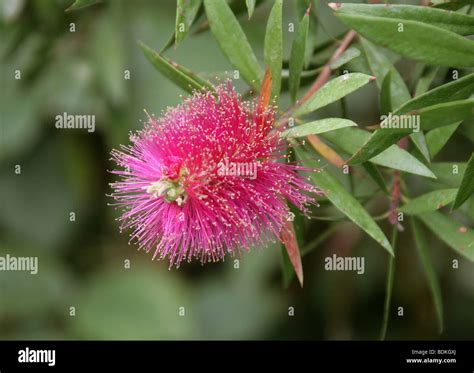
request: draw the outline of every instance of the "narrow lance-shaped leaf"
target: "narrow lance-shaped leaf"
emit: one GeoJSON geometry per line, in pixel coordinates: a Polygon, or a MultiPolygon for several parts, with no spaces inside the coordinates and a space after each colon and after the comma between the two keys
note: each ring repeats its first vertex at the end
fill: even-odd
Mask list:
{"type": "MultiPolygon", "coordinates": [[[[235,16],[237,18],[238,18],[245,13],[248,13],[248,10],[246,2],[242,0],[232,0],[229,2],[229,6],[232,12],[235,16]]],[[[209,30],[209,21],[207,20],[203,20],[197,27],[196,32],[195,30],[194,35],[196,35],[205,32],[209,30]]],[[[261,4],[262,4],[264,0],[255,0],[255,8],[256,8],[261,4]]],[[[199,18],[199,13],[198,16],[199,18]]]]}
{"type": "Polygon", "coordinates": [[[454,32],[463,35],[469,35],[474,34],[474,17],[459,13],[451,12],[447,12],[443,10],[424,6],[402,5],[370,4],[343,4],[335,4],[331,7],[339,13],[345,13],[353,15],[357,15],[397,19],[403,21],[408,20],[420,22],[428,24],[454,32]]]}
{"type": "Polygon", "coordinates": [[[428,130],[436,128],[472,117],[474,110],[474,98],[468,99],[442,103],[421,109],[415,113],[419,116],[420,120],[421,129],[428,130]]]}
{"type": "Polygon", "coordinates": [[[184,39],[188,33],[191,26],[196,18],[202,2],[202,0],[177,0],[176,20],[175,29],[175,38],[174,36],[176,46],[180,44],[184,39]]]}
{"type": "Polygon", "coordinates": [[[437,66],[470,67],[474,66],[474,41],[468,39],[453,32],[427,24],[416,21],[368,16],[356,14],[340,13],[336,13],[339,19],[348,26],[352,28],[368,39],[374,42],[390,49],[406,57],[429,64],[437,66]],[[436,48],[432,47],[433,40],[436,40],[436,48]]]}
{"type": "Polygon", "coordinates": [[[155,68],[167,78],[184,90],[191,93],[195,90],[201,90],[206,87],[197,81],[187,74],[175,64],[166,58],[162,56],[141,42],[139,45],[143,52],[146,58],[152,63],[155,68]]]}
{"type": "MultiPolygon", "coordinates": [[[[381,108],[382,114],[386,115],[412,98],[407,87],[401,76],[387,57],[371,43],[363,38],[360,39],[370,68],[372,72],[377,78],[377,82],[381,90],[381,108]]],[[[429,153],[423,132],[418,132],[410,134],[411,139],[424,157],[428,162],[430,160],[429,153]]]]}
{"type": "MultiPolygon", "coordinates": [[[[176,26],[175,28],[165,44],[160,50],[159,53],[162,54],[164,53],[176,43],[176,26]]],[[[188,30],[189,30],[194,23],[204,14],[204,7],[200,6],[197,11],[196,15],[195,15],[193,20],[189,23],[188,30]]],[[[202,4],[202,0],[201,0],[201,4],[202,4]]]]}
{"type": "Polygon", "coordinates": [[[422,75],[419,79],[416,85],[415,92],[414,96],[416,97],[421,95],[428,91],[430,86],[431,85],[439,70],[439,67],[428,67],[428,68],[427,72],[422,75]]]}
{"type": "Polygon", "coordinates": [[[409,215],[416,215],[429,212],[434,211],[446,206],[454,200],[456,196],[457,189],[445,189],[441,190],[437,190],[429,192],[413,199],[408,202],[398,210],[409,215]]]}
{"type": "MultiPolygon", "coordinates": [[[[285,241],[282,240],[282,251],[281,253],[282,265],[281,269],[284,288],[288,288],[295,276],[296,271],[298,271],[300,267],[302,253],[299,245],[304,243],[304,235],[306,218],[295,206],[288,202],[288,213],[287,220],[283,229],[287,229],[287,233],[295,232],[296,240],[295,242],[288,240],[288,247],[285,247],[285,241]],[[292,260],[290,259],[289,252],[293,252],[293,263],[294,261],[297,267],[293,266],[292,260]],[[297,253],[293,250],[296,246],[297,253]],[[297,259],[299,255],[301,259],[297,259]],[[293,246],[291,246],[292,242],[293,242],[293,246]]],[[[288,147],[286,152],[289,159],[295,161],[295,156],[288,147]]],[[[301,268],[301,279],[303,279],[303,274],[301,268]]],[[[302,283],[300,283],[301,287],[302,283]]]]}
{"type": "Polygon", "coordinates": [[[324,119],[318,120],[306,123],[293,127],[287,129],[281,133],[281,137],[294,137],[292,138],[303,137],[312,134],[318,134],[322,133],[336,130],[347,127],[354,126],[358,125],[352,121],[347,119],[337,118],[326,118],[324,119]]]}
{"type": "Polygon", "coordinates": [[[457,193],[455,201],[452,209],[458,209],[474,192],[474,153],[472,153],[470,158],[467,164],[467,166],[462,179],[461,184],[457,193]]]}
{"type": "Polygon", "coordinates": [[[425,136],[423,132],[421,131],[417,131],[419,132],[414,132],[409,135],[412,141],[423,156],[424,157],[426,161],[430,162],[430,155],[425,136]]]}
{"type": "Polygon", "coordinates": [[[474,144],[474,115],[472,118],[466,119],[464,123],[465,124],[462,128],[461,126],[461,132],[465,138],[467,140],[471,143],[474,144]]]}
{"type": "Polygon", "coordinates": [[[291,2],[295,5],[297,17],[302,18],[310,6],[309,17],[309,23],[308,34],[306,42],[305,54],[304,61],[304,69],[307,69],[313,57],[317,43],[317,31],[319,22],[318,18],[313,10],[313,6],[317,6],[317,3],[312,0],[296,0],[291,2]]]}
{"type": "Polygon", "coordinates": [[[460,100],[468,98],[474,91],[474,73],[473,73],[461,78],[435,88],[412,99],[396,109],[395,112],[398,114],[408,113],[409,112],[440,103],[443,103],[460,100]]]}
{"type": "Polygon", "coordinates": [[[443,2],[434,6],[435,8],[448,10],[455,11],[460,9],[468,5],[472,5],[472,0],[454,0],[456,1],[447,2],[443,2]]]}
{"type": "MultiPolygon", "coordinates": [[[[299,261],[296,257],[297,269],[298,269],[301,259],[304,255],[303,251],[304,247],[300,248],[300,244],[304,243],[305,223],[306,217],[296,208],[292,205],[288,204],[290,213],[288,217],[287,216],[288,222],[287,222],[290,232],[293,227],[296,237],[296,241],[298,244],[298,250],[300,258],[299,261]]],[[[288,288],[292,281],[295,276],[295,269],[289,256],[284,244],[282,246],[281,260],[282,258],[282,272],[283,284],[284,288],[288,288]]],[[[302,286],[301,282],[299,286],[302,286]]]]}
{"type": "Polygon", "coordinates": [[[168,39],[166,43],[165,44],[159,51],[160,54],[163,54],[170,48],[175,44],[175,37],[176,35],[174,30],[168,39]]]}
{"type": "Polygon", "coordinates": [[[391,74],[392,73],[388,72],[385,77],[383,81],[382,85],[380,89],[380,109],[381,115],[388,115],[392,110],[393,104],[392,106],[391,83],[391,74]]]}
{"type": "MultiPolygon", "coordinates": [[[[377,242],[383,247],[393,256],[393,250],[388,240],[380,228],[375,222],[370,215],[358,201],[340,184],[338,180],[333,177],[327,169],[320,172],[310,174],[312,181],[324,191],[325,195],[334,206],[343,213],[377,242]]],[[[298,158],[306,163],[311,167],[317,167],[316,162],[312,161],[309,154],[301,148],[296,148],[295,152],[298,158]]]]}
{"type": "Polygon", "coordinates": [[[281,264],[282,278],[283,286],[286,290],[289,287],[295,275],[294,269],[285,247],[283,243],[281,246],[281,264]]]}
{"type": "Polygon", "coordinates": [[[426,277],[433,299],[438,327],[438,332],[441,333],[443,329],[443,308],[441,292],[439,282],[429,256],[428,245],[424,234],[416,219],[412,218],[410,220],[415,243],[426,277]]]}
{"type": "Polygon", "coordinates": [[[384,118],[386,123],[381,124],[387,127],[375,131],[371,137],[353,156],[348,163],[355,164],[367,161],[387,148],[403,137],[415,130],[419,121],[419,126],[418,130],[428,130],[446,125],[471,117],[474,107],[474,99],[467,99],[450,102],[446,102],[423,108],[416,112],[401,117],[397,110],[394,117],[399,123],[401,118],[407,122],[403,128],[390,128],[392,118],[384,118]],[[408,127],[408,122],[412,124],[408,127]]]}
{"type": "Polygon", "coordinates": [[[66,12],[72,11],[84,8],[101,2],[100,0],[75,0],[66,10],[66,12]]]}
{"type": "MultiPolygon", "coordinates": [[[[449,105],[448,103],[455,100],[460,100],[469,97],[472,93],[474,89],[474,74],[470,74],[462,78],[446,84],[429,91],[407,102],[395,110],[394,114],[398,115],[425,108],[425,113],[420,113],[420,124],[427,122],[431,125],[433,119],[437,126],[450,124],[456,120],[456,118],[461,116],[461,120],[465,116],[469,117],[469,103],[459,102],[453,105],[449,105]],[[434,106],[439,103],[441,107],[434,106]],[[460,112],[458,108],[462,109],[460,112]]],[[[370,139],[353,157],[349,162],[352,164],[363,162],[378,154],[382,151],[390,146],[409,133],[409,130],[403,131],[398,131],[387,129],[375,131],[370,139]]]]}
{"type": "Polygon", "coordinates": [[[442,149],[459,126],[461,122],[457,122],[452,124],[437,128],[430,131],[426,134],[426,138],[427,144],[431,157],[432,158],[436,156],[438,152],[442,149]]]}
{"type": "Polygon", "coordinates": [[[428,228],[437,236],[449,246],[463,256],[472,261],[474,261],[474,231],[471,229],[457,222],[450,217],[448,217],[437,211],[419,215],[419,217],[428,228]]]}
{"type": "Polygon", "coordinates": [[[329,66],[332,70],[338,69],[352,60],[360,56],[360,50],[355,47],[350,47],[342,53],[341,56],[331,63],[329,66]]]}
{"type": "Polygon", "coordinates": [[[380,88],[389,73],[390,75],[390,88],[391,110],[393,110],[404,103],[410,100],[411,98],[409,91],[401,76],[387,57],[375,46],[367,40],[361,37],[361,43],[370,69],[374,76],[377,78],[376,83],[380,88]]]}
{"type": "Polygon", "coordinates": [[[281,239],[283,243],[291,263],[296,274],[301,287],[303,287],[303,270],[302,263],[295,231],[292,221],[287,221],[281,232],[281,239]]]}
{"type": "Polygon", "coordinates": [[[248,18],[250,19],[252,16],[255,9],[256,1],[254,0],[246,0],[246,4],[248,11],[248,18]]]}
{"type": "Polygon", "coordinates": [[[205,88],[209,90],[213,90],[214,89],[211,83],[207,80],[200,76],[196,73],[185,67],[170,60],[171,65],[174,67],[182,73],[184,74],[195,81],[198,85],[202,87],[201,89],[205,88]]]}
{"type": "Polygon", "coordinates": [[[204,0],[205,9],[210,24],[211,30],[221,49],[234,67],[238,69],[245,80],[254,88],[259,90],[260,82],[260,67],[256,57],[240,25],[225,0],[204,0]]]}
{"type": "Polygon", "coordinates": [[[460,163],[442,162],[431,163],[430,167],[433,172],[436,176],[438,182],[444,185],[451,187],[459,187],[462,180],[462,176],[466,169],[466,163],[458,162],[460,163]]]}
{"type": "Polygon", "coordinates": [[[265,36],[264,49],[264,60],[266,65],[270,67],[273,82],[272,85],[272,98],[276,99],[277,106],[281,87],[283,44],[282,21],[282,0],[276,0],[269,15],[265,36]]]}
{"type": "Polygon", "coordinates": [[[362,164],[363,167],[369,175],[385,194],[389,194],[385,181],[382,175],[375,165],[369,162],[366,162],[362,164]]]}
{"type": "Polygon", "coordinates": [[[299,116],[307,114],[330,104],[344,97],[365,85],[375,79],[371,76],[360,73],[348,73],[333,79],[323,86],[295,111],[295,116],[299,116]]]}
{"type": "MultiPolygon", "coordinates": [[[[405,150],[398,147],[399,146],[392,145],[381,153],[370,159],[370,162],[383,166],[414,174],[431,178],[436,178],[435,174],[421,162],[405,150]]],[[[345,128],[335,132],[329,132],[321,134],[321,136],[327,139],[341,148],[345,152],[349,154],[353,153],[365,143],[371,136],[370,132],[357,128],[345,128]]]]}
{"type": "Polygon", "coordinates": [[[301,74],[304,64],[306,44],[308,34],[309,22],[309,12],[310,8],[309,7],[299,24],[292,46],[290,59],[289,66],[289,84],[290,94],[293,102],[295,102],[298,95],[299,88],[300,84],[301,74]]]}

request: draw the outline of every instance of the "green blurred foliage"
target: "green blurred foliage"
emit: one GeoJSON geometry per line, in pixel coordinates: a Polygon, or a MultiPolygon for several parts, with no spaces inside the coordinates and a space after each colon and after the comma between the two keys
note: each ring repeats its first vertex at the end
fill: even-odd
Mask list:
{"type": "MultiPolygon", "coordinates": [[[[45,1],[1,0],[0,5],[1,36],[0,51],[2,77],[0,179],[0,255],[39,256],[39,274],[34,276],[21,272],[0,272],[0,339],[260,339],[265,338],[372,339],[377,336],[383,304],[386,255],[375,243],[349,223],[340,224],[335,235],[304,258],[305,287],[301,290],[295,282],[286,290],[281,287],[280,245],[273,245],[247,253],[241,258],[237,270],[233,257],[215,265],[184,264],[179,270],[167,270],[167,262],[151,262],[151,257],[126,244],[128,237],[119,234],[115,219],[119,213],[107,206],[111,166],[109,151],[128,141],[129,131],[140,128],[144,109],[157,115],[168,106],[180,103],[182,91],[157,73],[143,56],[137,44],[138,39],[159,51],[174,30],[175,1],[110,1],[72,12],[63,12],[72,2],[65,0],[45,1]],[[324,272],[324,257],[334,252],[366,256],[366,274],[324,272]],[[96,131],[92,134],[82,130],[56,130],[53,117],[64,112],[96,115],[96,131]],[[21,80],[12,79],[16,70],[21,70],[21,80]],[[288,316],[289,307],[295,307],[295,316],[288,316]],[[179,307],[185,307],[185,316],[179,316],[179,307]],[[16,164],[21,166],[21,175],[14,172],[16,164]],[[126,70],[130,71],[130,80],[123,79],[126,70]],[[75,212],[76,221],[70,221],[70,212],[75,212]],[[75,32],[70,32],[71,21],[75,24],[75,32]]],[[[399,257],[393,303],[405,307],[405,317],[399,318],[392,314],[391,338],[437,338],[430,296],[412,240],[402,238],[398,250],[399,257]]],[[[429,234],[432,260],[440,277],[445,309],[445,331],[440,339],[471,338],[474,328],[473,267],[429,234]],[[460,259],[459,270],[452,270],[450,261],[455,258],[460,259]]],[[[169,49],[168,56],[206,77],[225,76],[223,72],[232,70],[209,31],[193,36],[192,31],[177,49],[169,49]]],[[[360,125],[372,125],[377,117],[376,87],[370,85],[346,100],[348,116],[360,125]]],[[[263,61],[263,44],[266,20],[271,4],[267,3],[256,8],[251,20],[244,13],[240,20],[259,61],[263,61]]],[[[473,126],[465,122],[443,150],[436,157],[436,162],[465,161],[460,155],[472,148],[473,126]]],[[[316,32],[318,42],[324,42],[345,29],[321,6],[320,24],[316,32]]],[[[373,195],[375,185],[363,174],[355,185],[347,176],[337,173],[342,182],[358,196],[373,195]]],[[[300,15],[285,0],[282,24],[299,21],[300,15]]],[[[329,222],[312,220],[309,241],[328,228],[329,222]]],[[[365,59],[361,55],[348,63],[351,70],[369,73],[365,59]]],[[[316,214],[333,216],[339,213],[323,199],[316,214]]],[[[332,105],[320,111],[320,117],[340,116],[340,106],[332,105]]],[[[384,212],[376,197],[367,208],[375,214],[384,212]]],[[[284,60],[290,56],[291,39],[284,37],[284,60]]],[[[328,60],[323,52],[308,63],[317,64],[328,60]]],[[[283,95],[281,104],[288,106],[290,97],[283,95]]],[[[426,181],[417,188],[426,191],[426,181]]],[[[463,211],[473,207],[472,199],[463,211]]]]}

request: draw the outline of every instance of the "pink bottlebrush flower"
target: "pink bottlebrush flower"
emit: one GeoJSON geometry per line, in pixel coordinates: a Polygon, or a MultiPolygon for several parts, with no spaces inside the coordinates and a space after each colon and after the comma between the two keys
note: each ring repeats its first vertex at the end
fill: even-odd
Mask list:
{"type": "Polygon", "coordinates": [[[132,146],[123,146],[121,151],[114,150],[111,155],[121,170],[111,171],[120,176],[121,180],[112,184],[114,198],[125,210],[121,218],[121,230],[132,229],[131,240],[137,241],[140,248],[154,252],[153,258],[169,257],[170,265],[179,266],[182,260],[198,258],[203,262],[220,260],[228,253],[232,255],[280,237],[283,228],[292,215],[287,205],[287,200],[307,214],[307,205],[316,203],[310,194],[320,192],[296,172],[304,168],[285,160],[287,143],[279,137],[279,131],[272,128],[274,120],[274,107],[263,108],[252,102],[243,102],[241,97],[228,82],[216,87],[214,92],[196,92],[177,107],[168,109],[160,119],[150,118],[144,129],[131,136],[132,146]]]}

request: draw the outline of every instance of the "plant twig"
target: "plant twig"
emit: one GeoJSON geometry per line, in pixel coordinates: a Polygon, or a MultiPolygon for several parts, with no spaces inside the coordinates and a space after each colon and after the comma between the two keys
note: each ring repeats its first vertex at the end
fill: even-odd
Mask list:
{"type": "MultiPolygon", "coordinates": [[[[286,124],[294,111],[297,108],[303,104],[326,83],[330,76],[332,70],[330,66],[335,60],[337,60],[350,44],[356,35],[356,31],[350,30],[345,36],[341,43],[329,60],[322,68],[317,78],[304,96],[299,100],[285,113],[282,116],[276,124],[276,127],[286,124]]],[[[330,147],[320,140],[318,136],[314,135],[309,135],[306,137],[315,150],[331,163],[340,168],[345,164],[345,161],[330,147]]]]}
{"type": "Polygon", "coordinates": [[[303,104],[315,93],[326,83],[330,76],[332,71],[330,65],[340,57],[350,44],[356,35],[356,33],[354,30],[350,30],[346,35],[339,46],[329,60],[324,66],[321,72],[316,80],[310,88],[303,97],[298,103],[298,107],[303,104]]]}
{"type": "MultiPolygon", "coordinates": [[[[401,195],[400,185],[401,181],[401,177],[400,172],[396,170],[393,176],[393,185],[391,197],[390,211],[389,218],[389,222],[399,228],[399,230],[403,230],[403,228],[398,222],[398,215],[397,210],[400,203],[401,195]]],[[[398,141],[398,146],[402,149],[406,149],[408,144],[407,143],[407,138],[405,137],[398,141]]]]}
{"type": "Polygon", "coordinates": [[[322,68],[320,73],[315,81],[303,97],[299,100],[291,107],[287,111],[279,120],[279,125],[283,125],[287,123],[288,120],[296,109],[303,104],[326,83],[330,76],[332,70],[330,66],[333,62],[337,60],[348,47],[353,40],[356,35],[356,31],[350,30],[346,35],[339,46],[328,61],[322,68]]]}
{"type": "MultiPolygon", "coordinates": [[[[390,312],[391,301],[393,286],[395,271],[395,258],[391,255],[389,259],[389,264],[387,277],[386,290],[384,305],[384,310],[383,315],[382,326],[379,339],[381,340],[385,340],[387,331],[390,312]]],[[[395,252],[395,249],[398,231],[396,225],[393,226],[391,241],[391,246],[395,252]]]]}

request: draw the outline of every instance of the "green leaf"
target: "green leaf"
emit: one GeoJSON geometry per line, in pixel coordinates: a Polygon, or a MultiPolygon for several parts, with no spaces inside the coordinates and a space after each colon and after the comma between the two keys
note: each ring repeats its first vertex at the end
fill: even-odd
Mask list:
{"type": "Polygon", "coordinates": [[[426,134],[426,140],[429,151],[432,159],[444,146],[459,126],[461,122],[457,122],[449,125],[444,126],[434,129],[430,131],[426,134]]]}
{"type": "Polygon", "coordinates": [[[437,236],[449,246],[463,256],[472,261],[474,261],[474,232],[473,230],[462,225],[451,218],[446,216],[436,210],[435,212],[419,215],[419,217],[428,228],[437,236]]]}
{"type": "Polygon", "coordinates": [[[439,70],[439,67],[428,67],[427,72],[422,75],[417,82],[414,95],[415,97],[419,96],[429,90],[429,88],[436,76],[439,70]]]}
{"type": "Polygon", "coordinates": [[[474,72],[464,77],[438,87],[416,97],[399,107],[396,111],[397,114],[402,114],[440,103],[444,103],[468,98],[474,91],[474,72]]]}
{"type": "Polygon", "coordinates": [[[470,158],[467,164],[467,166],[462,179],[461,184],[457,193],[455,203],[454,201],[453,209],[456,209],[462,205],[474,192],[474,153],[472,153],[470,158]]]}
{"type": "MultiPolygon", "coordinates": [[[[436,178],[433,172],[411,154],[395,145],[392,145],[384,151],[376,156],[370,159],[370,162],[383,166],[422,176],[432,178],[436,178]]],[[[357,128],[346,128],[334,133],[330,132],[320,135],[338,146],[347,153],[352,154],[370,138],[371,134],[367,131],[357,128]]]]}
{"type": "MultiPolygon", "coordinates": [[[[245,1],[239,0],[232,0],[230,1],[229,2],[229,6],[232,12],[235,16],[236,18],[240,18],[244,13],[248,13],[248,9],[246,4],[245,1]]],[[[209,21],[207,20],[203,20],[197,27],[195,32],[194,33],[195,35],[208,31],[210,27],[209,26],[209,21]]],[[[262,4],[264,0],[255,0],[255,8],[256,8],[261,4],[262,4]]],[[[200,14],[198,14],[199,18],[200,14]]]]}
{"type": "Polygon", "coordinates": [[[264,60],[266,65],[269,66],[272,76],[272,90],[271,97],[276,100],[277,106],[281,87],[283,45],[282,22],[282,0],[276,0],[269,15],[265,36],[264,49],[264,60]]]}
{"type": "Polygon", "coordinates": [[[420,118],[421,129],[428,130],[446,125],[472,117],[474,114],[474,98],[472,99],[468,99],[448,102],[435,105],[421,109],[417,113],[420,118]]]}
{"type": "Polygon", "coordinates": [[[323,86],[295,111],[295,116],[299,116],[307,114],[330,104],[344,97],[370,82],[374,78],[368,75],[360,73],[351,73],[347,74],[344,74],[330,81],[323,86]]]}
{"type": "Polygon", "coordinates": [[[170,61],[175,68],[182,73],[191,79],[193,79],[201,88],[199,89],[204,89],[213,90],[214,88],[212,84],[208,81],[200,76],[189,69],[172,61],[170,61]]]}
{"type": "Polygon", "coordinates": [[[410,220],[416,248],[420,257],[432,297],[435,309],[438,327],[438,332],[441,333],[443,329],[443,306],[441,292],[439,282],[436,276],[436,274],[429,257],[428,249],[428,245],[424,234],[416,219],[412,218],[410,220]]]}
{"type": "Polygon", "coordinates": [[[429,212],[434,211],[446,206],[454,200],[456,196],[457,189],[445,189],[441,190],[437,190],[429,192],[420,196],[409,201],[398,210],[409,215],[416,215],[429,212]]]}
{"type": "Polygon", "coordinates": [[[397,141],[406,136],[412,131],[410,130],[400,130],[378,129],[371,135],[361,148],[357,150],[349,160],[348,163],[351,165],[362,163],[368,161],[377,156],[384,151],[395,145],[394,145],[397,141]]]}
{"type": "Polygon", "coordinates": [[[196,18],[199,10],[203,0],[177,0],[176,20],[175,29],[175,45],[178,46],[184,39],[188,33],[191,26],[196,18]]]}
{"type": "Polygon", "coordinates": [[[424,157],[426,161],[430,162],[430,155],[426,140],[424,133],[420,131],[421,132],[414,132],[409,135],[412,141],[423,156],[424,157]]]}
{"type": "Polygon", "coordinates": [[[370,4],[340,4],[335,10],[340,14],[356,15],[394,19],[401,21],[414,21],[427,24],[451,31],[463,35],[469,35],[474,34],[474,17],[454,12],[448,12],[438,9],[424,6],[402,5],[370,4]]]}
{"type": "Polygon", "coordinates": [[[286,249],[283,244],[282,246],[281,244],[281,266],[282,274],[283,286],[285,289],[289,287],[293,279],[295,274],[292,263],[291,262],[286,249]]]}
{"type": "MultiPolygon", "coordinates": [[[[420,113],[419,111],[421,128],[425,130],[438,126],[447,125],[456,121],[456,117],[461,117],[459,120],[472,115],[470,112],[472,106],[472,102],[461,102],[461,100],[471,95],[474,89],[474,74],[470,74],[462,78],[429,91],[407,102],[395,110],[394,114],[399,115],[421,109],[420,113]],[[450,104],[453,100],[459,100],[457,102],[450,104]]],[[[370,140],[355,154],[349,163],[354,164],[364,162],[396,142],[411,132],[410,130],[400,131],[388,129],[384,129],[375,131],[370,140]]]]}
{"type": "MultiPolygon", "coordinates": [[[[297,277],[301,287],[303,287],[303,270],[300,252],[297,238],[294,225],[292,221],[287,221],[281,232],[281,238],[282,242],[287,254],[288,258],[297,277]]],[[[291,276],[285,276],[290,279],[291,279],[291,276]]]]}
{"type": "Polygon", "coordinates": [[[251,47],[240,25],[225,0],[204,0],[205,9],[210,25],[211,30],[219,45],[222,51],[227,57],[232,65],[239,70],[243,77],[254,89],[258,90],[261,82],[261,73],[259,64],[251,47]]]}
{"type": "Polygon", "coordinates": [[[388,48],[406,57],[429,64],[437,66],[458,67],[470,67],[474,66],[474,41],[470,40],[450,31],[427,24],[415,21],[367,16],[363,16],[358,14],[336,13],[341,21],[358,32],[369,40],[388,48]],[[433,40],[436,40],[436,48],[432,47],[433,40]]]}
{"type": "Polygon", "coordinates": [[[466,163],[458,162],[460,163],[440,162],[430,164],[431,169],[437,177],[438,182],[447,186],[454,187],[459,187],[462,180],[462,176],[466,169],[466,163]]]}
{"type": "Polygon", "coordinates": [[[248,16],[249,20],[251,18],[253,14],[255,9],[255,5],[256,1],[254,0],[246,0],[246,4],[248,11],[248,16]]]}
{"type": "Polygon", "coordinates": [[[363,38],[361,38],[361,43],[371,71],[377,79],[375,80],[380,89],[383,83],[386,78],[387,74],[390,74],[390,93],[392,110],[411,99],[411,97],[407,87],[398,71],[394,67],[388,58],[371,43],[363,38]]]}
{"type": "MultiPolygon", "coordinates": [[[[393,249],[385,235],[369,214],[359,202],[341,185],[337,179],[332,176],[328,170],[323,170],[320,172],[312,173],[310,176],[316,186],[317,184],[324,192],[329,201],[339,210],[343,213],[377,242],[383,247],[393,256],[393,249]]],[[[298,158],[306,163],[311,167],[318,167],[317,162],[313,161],[308,153],[301,148],[296,148],[295,152],[298,158]]]]}
{"type": "Polygon", "coordinates": [[[101,2],[100,0],[75,0],[72,5],[69,6],[66,10],[66,12],[72,11],[84,8],[101,2]]]}
{"type": "MultiPolygon", "coordinates": [[[[419,117],[420,130],[428,130],[450,124],[454,121],[459,121],[472,116],[474,108],[474,99],[467,99],[456,101],[443,103],[423,108],[411,115],[415,115],[419,117]]],[[[349,161],[352,165],[364,162],[370,159],[412,132],[412,129],[400,129],[382,128],[375,131],[368,141],[357,151],[349,161]]]]}
{"type": "Polygon", "coordinates": [[[169,38],[168,37],[167,41],[164,46],[160,49],[159,53],[162,54],[163,54],[171,47],[172,47],[175,42],[175,32],[173,31],[169,38]]]}
{"type": "Polygon", "coordinates": [[[368,174],[381,189],[384,193],[388,195],[389,193],[383,177],[380,172],[375,165],[369,162],[366,162],[362,164],[362,165],[368,174]]]}
{"type": "MultiPolygon", "coordinates": [[[[159,54],[163,54],[176,43],[176,33],[174,29],[172,33],[165,44],[160,50],[159,54]]],[[[191,27],[195,22],[197,20],[204,14],[204,10],[203,7],[199,6],[197,12],[194,16],[194,17],[187,27],[187,29],[186,33],[189,33],[188,32],[191,27]]],[[[193,14],[188,12],[188,16],[189,15],[193,14]]],[[[184,38],[187,35],[183,35],[183,40],[184,38]]],[[[199,0],[201,4],[202,4],[202,0],[199,0]]],[[[186,2],[186,0],[183,1],[186,2]]],[[[197,0],[192,0],[195,1],[197,0]]],[[[177,16],[178,18],[178,13],[177,16]]]]}
{"type": "Polygon", "coordinates": [[[460,128],[460,131],[462,135],[465,139],[466,140],[473,144],[474,144],[474,117],[465,120],[460,128]]]}
{"type": "Polygon", "coordinates": [[[306,136],[310,134],[318,134],[352,126],[357,126],[357,124],[349,120],[340,118],[327,118],[318,120],[302,124],[295,127],[289,128],[281,133],[281,137],[302,137],[306,136]]]}
{"type": "Polygon", "coordinates": [[[467,5],[472,5],[472,0],[458,0],[450,2],[445,2],[438,4],[434,5],[435,8],[449,10],[454,11],[458,10],[467,5]]]}
{"type": "Polygon", "coordinates": [[[299,87],[300,86],[301,72],[303,68],[305,56],[306,44],[309,26],[309,14],[310,13],[306,12],[298,26],[298,27],[292,46],[289,64],[289,88],[291,97],[293,102],[295,102],[298,95],[299,87]]]}
{"type": "Polygon", "coordinates": [[[387,115],[392,111],[391,90],[391,72],[387,73],[384,79],[380,89],[380,111],[382,115],[387,115]]]}
{"type": "Polygon", "coordinates": [[[178,67],[175,63],[162,56],[144,44],[140,42],[139,44],[145,56],[153,65],[158,71],[171,81],[181,88],[187,92],[191,93],[195,90],[201,90],[207,87],[208,89],[209,83],[205,86],[194,78],[187,74],[183,68],[178,67]]]}
{"type": "MultiPolygon", "coordinates": [[[[361,37],[361,41],[370,68],[372,72],[377,78],[377,82],[382,82],[381,87],[381,111],[385,116],[395,108],[403,104],[411,99],[409,91],[399,72],[395,68],[387,57],[382,53],[371,43],[361,37]]],[[[429,153],[423,133],[422,132],[410,134],[411,139],[428,162],[430,160],[429,153]]]]}
{"type": "Polygon", "coordinates": [[[329,65],[332,71],[333,70],[338,69],[352,60],[360,56],[360,50],[355,47],[351,46],[341,54],[341,56],[334,61],[329,65]]]}

